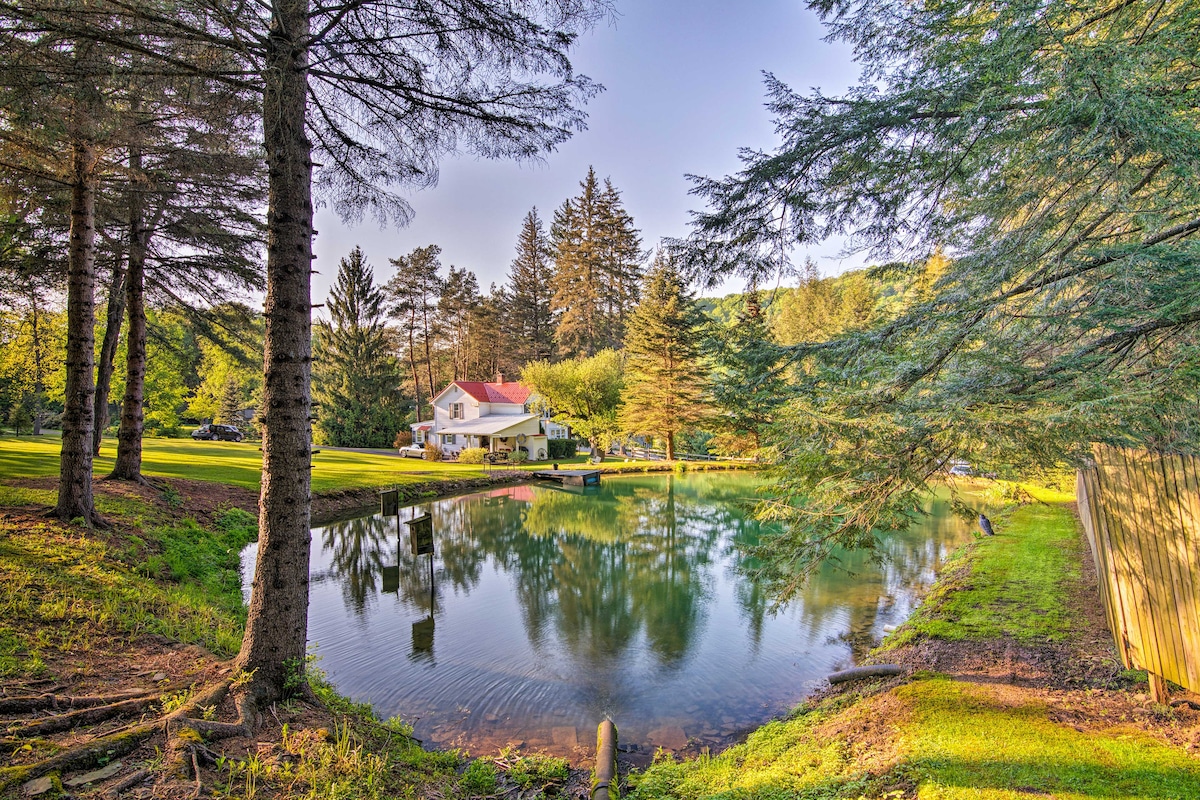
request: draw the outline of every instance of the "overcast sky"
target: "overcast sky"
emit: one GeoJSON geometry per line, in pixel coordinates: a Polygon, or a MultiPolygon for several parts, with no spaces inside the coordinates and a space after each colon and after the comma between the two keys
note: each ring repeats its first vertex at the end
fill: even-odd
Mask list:
{"type": "MultiPolygon", "coordinates": [[[[388,259],[432,243],[442,246],[442,263],[474,271],[485,294],[492,283],[505,283],[523,218],[535,205],[546,225],[564,199],[575,196],[590,164],[601,178],[610,177],[648,248],[667,236],[685,235],[690,211],[699,207],[685,174],[720,177],[738,169],[738,148],[771,149],[776,144],[772,120],[764,107],[763,72],[771,72],[799,91],[819,87],[826,93],[842,92],[859,74],[847,47],[823,42],[823,28],[801,0],[618,0],[618,18],[580,39],[572,60],[575,68],[607,89],[587,106],[588,127],[539,163],[522,164],[462,158],[443,161],[438,186],[408,195],[416,216],[406,228],[380,230],[373,221],[346,227],[328,209],[317,212],[316,267],[312,296],[320,303],[327,294],[340,259],[356,244],[362,247],[381,284],[393,274],[388,259]]],[[[836,246],[811,250],[823,274],[837,274],[860,263],[835,259],[836,246]]]]}

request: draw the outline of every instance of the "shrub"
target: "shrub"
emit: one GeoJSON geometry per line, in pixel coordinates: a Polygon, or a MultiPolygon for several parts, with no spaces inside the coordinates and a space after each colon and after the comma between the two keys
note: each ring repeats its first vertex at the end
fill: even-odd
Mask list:
{"type": "Polygon", "coordinates": [[[412,434],[411,430],[401,430],[397,432],[393,442],[393,448],[397,448],[408,446],[412,444],[412,434]]]}
{"type": "Polygon", "coordinates": [[[529,455],[526,449],[519,449],[508,454],[510,463],[518,464],[523,463],[529,460],[529,455]]]}
{"type": "Polygon", "coordinates": [[[576,439],[570,438],[565,439],[551,439],[547,441],[547,453],[549,459],[563,459],[572,457],[576,454],[577,444],[576,439]]]}
{"type": "Polygon", "coordinates": [[[441,461],[443,454],[441,447],[434,443],[426,443],[424,449],[424,459],[428,461],[441,461]]]}
{"type": "Polygon", "coordinates": [[[486,448],[478,447],[472,448],[465,448],[460,451],[457,459],[459,463],[476,464],[482,464],[488,451],[486,448]]]}

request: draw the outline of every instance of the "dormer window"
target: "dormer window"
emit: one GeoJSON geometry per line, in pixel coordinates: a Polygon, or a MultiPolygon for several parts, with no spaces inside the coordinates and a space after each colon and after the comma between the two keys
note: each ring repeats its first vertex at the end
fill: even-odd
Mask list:
{"type": "Polygon", "coordinates": [[[450,417],[452,419],[464,419],[464,403],[451,403],[449,407],[450,417]]]}

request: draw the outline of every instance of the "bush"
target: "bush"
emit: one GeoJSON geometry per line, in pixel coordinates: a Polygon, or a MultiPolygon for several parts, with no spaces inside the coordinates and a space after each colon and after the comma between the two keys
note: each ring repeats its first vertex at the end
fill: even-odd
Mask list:
{"type": "Polygon", "coordinates": [[[473,448],[465,448],[460,451],[457,459],[459,463],[474,464],[482,464],[488,451],[486,448],[478,447],[473,448]]]}
{"type": "Polygon", "coordinates": [[[565,439],[551,439],[547,441],[547,452],[549,460],[571,458],[576,454],[577,446],[576,440],[571,438],[565,439]]]}
{"type": "Polygon", "coordinates": [[[393,448],[397,449],[403,447],[408,446],[412,444],[412,434],[411,430],[401,430],[397,432],[393,442],[393,448]]]}
{"type": "Polygon", "coordinates": [[[424,447],[424,459],[428,461],[441,461],[443,454],[441,447],[434,443],[426,443],[424,447]]]}
{"type": "Polygon", "coordinates": [[[529,460],[529,455],[527,450],[523,449],[519,449],[515,451],[510,452],[508,456],[510,463],[517,464],[524,463],[529,460]]]}

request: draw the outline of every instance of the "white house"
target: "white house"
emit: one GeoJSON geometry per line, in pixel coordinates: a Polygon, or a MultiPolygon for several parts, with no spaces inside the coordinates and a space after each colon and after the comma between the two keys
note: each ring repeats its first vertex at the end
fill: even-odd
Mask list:
{"type": "Polygon", "coordinates": [[[418,446],[430,442],[438,444],[446,456],[453,456],[467,447],[483,447],[492,452],[525,451],[530,460],[544,460],[547,456],[547,438],[566,438],[568,431],[565,427],[532,410],[534,398],[528,388],[519,382],[505,381],[501,374],[495,382],[454,381],[433,398],[433,420],[412,424],[413,443],[418,446]]]}

